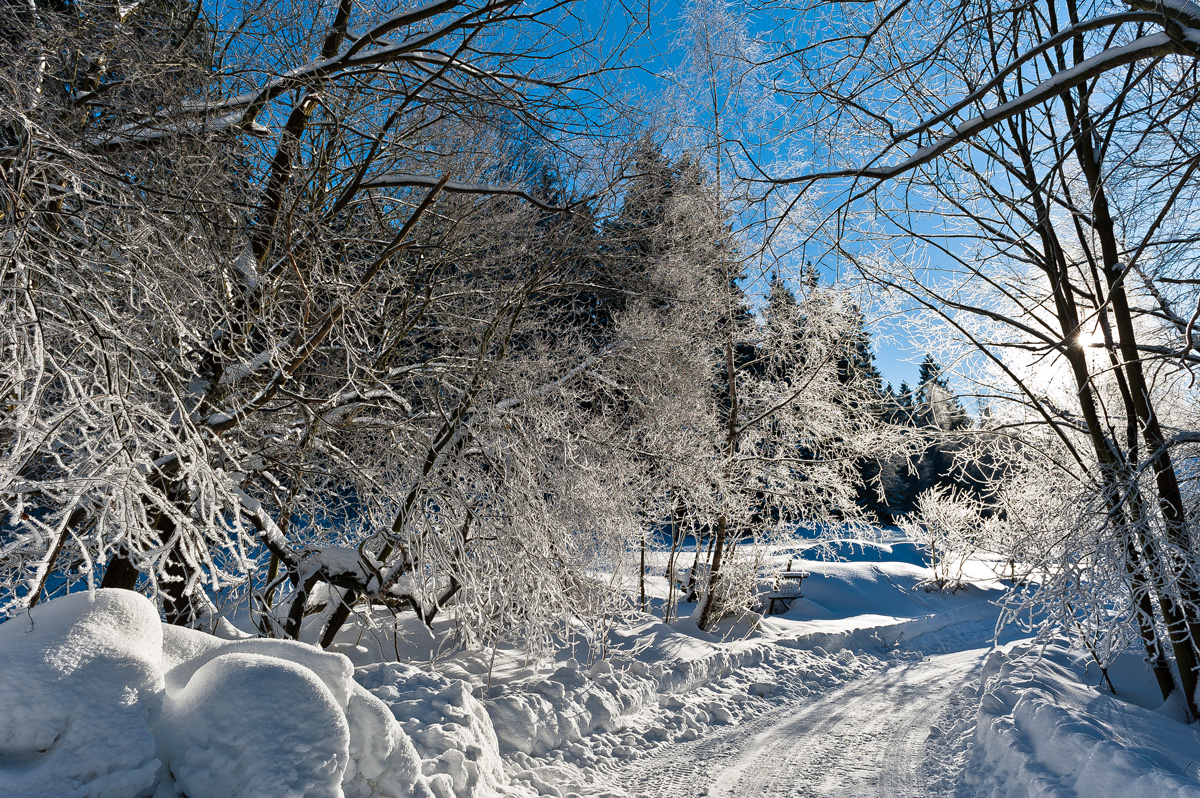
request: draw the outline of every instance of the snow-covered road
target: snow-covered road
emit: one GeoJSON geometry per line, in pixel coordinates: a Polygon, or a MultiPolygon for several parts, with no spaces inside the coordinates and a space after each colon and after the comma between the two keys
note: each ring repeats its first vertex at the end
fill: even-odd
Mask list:
{"type": "MultiPolygon", "coordinates": [[[[829,693],[784,701],[751,721],[711,732],[699,740],[670,747],[658,754],[632,762],[611,780],[632,795],[679,798],[690,796],[763,796],[885,796],[895,798],[944,794],[952,790],[956,767],[947,760],[961,753],[944,732],[958,722],[970,702],[967,696],[989,647],[979,647],[897,663],[829,693]]],[[[780,685],[780,694],[790,693],[787,685],[780,685]]]]}

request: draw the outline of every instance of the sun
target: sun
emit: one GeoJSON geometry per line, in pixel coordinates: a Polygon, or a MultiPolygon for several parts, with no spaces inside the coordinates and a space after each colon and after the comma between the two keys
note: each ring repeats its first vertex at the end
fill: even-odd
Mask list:
{"type": "Polygon", "coordinates": [[[1091,329],[1085,328],[1081,329],[1077,336],[1077,341],[1085,350],[1092,351],[1104,347],[1106,343],[1104,332],[1099,324],[1094,324],[1091,329]]]}

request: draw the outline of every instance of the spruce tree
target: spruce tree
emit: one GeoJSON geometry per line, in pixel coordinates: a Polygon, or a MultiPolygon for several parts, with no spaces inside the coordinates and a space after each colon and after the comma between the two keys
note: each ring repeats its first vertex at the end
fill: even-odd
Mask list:
{"type": "Polygon", "coordinates": [[[917,392],[919,397],[921,422],[925,426],[948,432],[954,432],[969,428],[971,424],[969,417],[956,396],[950,391],[947,379],[941,367],[928,353],[920,366],[920,384],[917,392]]]}
{"type": "Polygon", "coordinates": [[[839,373],[844,384],[857,383],[868,388],[873,395],[882,396],[883,390],[882,376],[875,363],[870,334],[866,327],[865,318],[860,309],[854,308],[855,325],[845,352],[839,363],[839,373]]]}
{"type": "Polygon", "coordinates": [[[919,386],[924,386],[928,384],[935,384],[944,389],[948,389],[948,383],[944,375],[941,367],[931,355],[927,353],[919,368],[919,386]]]}

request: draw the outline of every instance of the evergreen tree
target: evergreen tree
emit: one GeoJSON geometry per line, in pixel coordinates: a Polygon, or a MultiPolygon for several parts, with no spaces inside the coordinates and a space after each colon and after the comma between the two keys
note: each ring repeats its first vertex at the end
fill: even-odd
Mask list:
{"type": "Polygon", "coordinates": [[[810,292],[814,289],[818,287],[820,282],[819,273],[814,265],[811,261],[806,261],[802,269],[801,280],[805,287],[806,291],[810,292]]]}
{"type": "Polygon", "coordinates": [[[917,391],[920,404],[919,414],[922,425],[947,432],[954,432],[969,428],[972,422],[958,399],[950,390],[942,368],[928,353],[920,366],[920,384],[917,391]]]}
{"type": "MultiPolygon", "coordinates": [[[[696,191],[702,182],[702,175],[694,159],[686,155],[674,161],[664,153],[661,145],[647,135],[637,143],[633,159],[633,175],[626,181],[621,204],[615,215],[599,224],[593,255],[581,258],[575,278],[579,288],[573,299],[575,328],[587,331],[587,338],[600,345],[611,336],[615,318],[625,310],[631,299],[661,290],[649,277],[653,260],[664,257],[679,244],[677,237],[666,230],[668,208],[674,195],[696,191]]],[[[657,297],[653,303],[662,310],[670,304],[666,297],[657,297]]],[[[589,214],[589,225],[595,224],[589,214]]]]}
{"type": "MultiPolygon", "coordinates": [[[[889,422],[891,414],[890,390],[885,393],[881,374],[876,366],[870,333],[861,309],[855,306],[852,310],[852,322],[844,350],[837,367],[840,382],[854,388],[847,397],[864,405],[863,409],[882,423],[889,422]]],[[[886,458],[874,457],[860,460],[854,463],[860,479],[856,502],[864,509],[874,513],[882,520],[890,520],[889,506],[892,500],[888,494],[896,489],[895,480],[891,479],[886,458]]]]}
{"type": "Polygon", "coordinates": [[[771,274],[764,313],[764,319],[770,338],[779,340],[779,346],[775,347],[775,355],[769,367],[772,376],[780,379],[789,380],[802,364],[796,360],[802,355],[802,349],[799,344],[800,329],[791,323],[792,318],[796,315],[798,306],[796,296],[777,271],[771,274]]]}
{"type": "Polygon", "coordinates": [[[875,363],[870,334],[866,327],[865,319],[860,309],[855,308],[853,312],[855,317],[855,325],[845,352],[839,363],[839,373],[843,382],[847,384],[857,382],[868,387],[872,393],[881,396],[883,392],[882,376],[875,363]]]}
{"type": "Polygon", "coordinates": [[[944,375],[941,367],[931,355],[927,353],[919,368],[919,386],[925,386],[929,384],[935,384],[948,391],[948,383],[944,375]]]}

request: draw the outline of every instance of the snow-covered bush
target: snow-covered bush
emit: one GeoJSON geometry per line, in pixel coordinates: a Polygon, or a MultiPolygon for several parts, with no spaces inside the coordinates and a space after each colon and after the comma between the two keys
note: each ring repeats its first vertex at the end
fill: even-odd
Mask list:
{"type": "Polygon", "coordinates": [[[963,568],[975,554],[997,540],[1004,525],[990,507],[974,495],[949,488],[935,486],[918,496],[915,516],[902,517],[900,525],[910,539],[919,542],[929,550],[933,572],[931,587],[954,592],[964,587],[963,568]]]}

